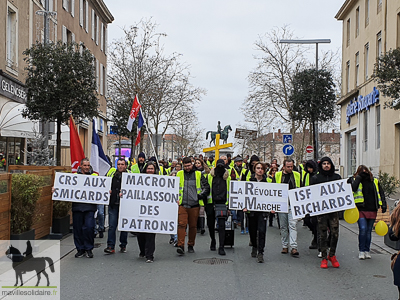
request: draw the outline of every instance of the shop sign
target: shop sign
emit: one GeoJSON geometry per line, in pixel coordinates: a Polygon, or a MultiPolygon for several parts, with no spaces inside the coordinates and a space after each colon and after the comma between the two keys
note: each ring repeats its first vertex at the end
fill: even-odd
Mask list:
{"type": "Polygon", "coordinates": [[[352,116],[364,110],[369,110],[369,107],[373,105],[378,102],[379,102],[379,93],[378,88],[374,87],[372,92],[368,94],[365,96],[359,95],[357,100],[355,97],[352,101],[351,99],[350,102],[347,106],[346,113],[346,121],[349,125],[351,116],[352,116]]]}
{"type": "Polygon", "coordinates": [[[21,85],[16,83],[11,80],[4,77],[0,75],[0,94],[8,98],[18,102],[20,103],[24,103],[26,102],[27,94],[27,89],[22,86],[21,85]]]}

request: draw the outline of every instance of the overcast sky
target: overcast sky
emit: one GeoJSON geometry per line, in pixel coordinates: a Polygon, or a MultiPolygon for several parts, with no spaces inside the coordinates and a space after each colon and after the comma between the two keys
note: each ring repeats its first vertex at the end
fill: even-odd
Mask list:
{"type": "Polygon", "coordinates": [[[163,38],[163,42],[166,53],[177,52],[183,54],[183,60],[191,65],[192,83],[207,90],[206,94],[196,109],[201,127],[207,130],[215,130],[219,119],[222,126],[230,124],[234,131],[238,123],[244,123],[244,118],[240,108],[248,93],[248,84],[247,77],[250,71],[256,66],[254,42],[262,35],[275,27],[290,26],[297,38],[306,39],[315,39],[320,38],[331,39],[333,43],[320,45],[320,49],[327,50],[336,50],[341,48],[341,42],[342,22],[337,21],[334,17],[345,0],[331,0],[327,1],[319,0],[281,0],[277,1],[265,0],[146,0],[139,1],[127,0],[104,0],[115,19],[113,23],[109,25],[109,42],[123,36],[122,27],[131,25],[143,18],[152,18],[159,25],[158,32],[166,33],[167,37],[163,38]]]}

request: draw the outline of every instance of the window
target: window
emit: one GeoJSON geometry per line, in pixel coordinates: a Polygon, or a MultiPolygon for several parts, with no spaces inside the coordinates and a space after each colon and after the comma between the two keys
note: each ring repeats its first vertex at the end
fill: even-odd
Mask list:
{"type": "Polygon", "coordinates": [[[357,87],[359,84],[359,52],[357,52],[355,56],[355,86],[357,87]]]}
{"type": "Polygon", "coordinates": [[[72,17],[74,17],[75,13],[75,0],[61,0],[63,1],[62,4],[64,9],[68,12],[70,12],[72,17]]]}
{"type": "Polygon", "coordinates": [[[79,23],[81,27],[83,27],[84,21],[84,2],[83,0],[79,0],[79,23]]]}
{"type": "Polygon", "coordinates": [[[95,19],[96,16],[94,11],[92,8],[92,20],[91,18],[92,24],[92,40],[96,39],[95,38],[95,21],[96,17],[95,19]]]}
{"type": "Polygon", "coordinates": [[[95,42],[97,46],[98,45],[99,39],[99,34],[98,30],[99,26],[99,18],[93,9],[92,10],[92,38],[95,42]]]}
{"type": "Polygon", "coordinates": [[[369,5],[370,0],[365,0],[365,27],[367,27],[369,23],[369,5]]]}
{"type": "Polygon", "coordinates": [[[359,7],[357,7],[356,12],[356,25],[355,36],[358,37],[359,33],[360,16],[360,11],[359,7]]]}
{"type": "Polygon", "coordinates": [[[364,151],[367,151],[368,149],[368,111],[365,111],[364,114],[364,151]]]}
{"type": "Polygon", "coordinates": [[[369,43],[367,43],[364,48],[364,52],[365,60],[364,58],[365,72],[365,80],[368,80],[368,66],[369,50],[369,43]]]}
{"type": "Polygon", "coordinates": [[[103,76],[104,72],[103,65],[104,64],[100,63],[100,95],[103,95],[104,90],[103,87],[104,87],[103,84],[104,83],[103,78],[104,80],[103,76]]]}
{"type": "Polygon", "coordinates": [[[62,28],[62,42],[64,43],[68,43],[75,42],[75,34],[73,33],[69,30],[63,25],[62,28]]]}
{"type": "Polygon", "coordinates": [[[17,14],[17,9],[10,4],[8,4],[7,11],[7,17],[6,40],[6,66],[12,70],[17,72],[18,60],[18,42],[17,35],[18,37],[17,14]]]}
{"type": "Polygon", "coordinates": [[[104,65],[103,67],[103,92],[104,90],[103,94],[106,98],[107,96],[107,89],[108,91],[107,82],[107,77],[106,68],[104,65]]]}
{"type": "Polygon", "coordinates": [[[96,73],[96,91],[99,92],[99,62],[96,58],[96,64],[95,68],[97,69],[95,69],[96,73]]]}
{"type": "Polygon", "coordinates": [[[357,129],[346,134],[347,136],[347,176],[350,176],[354,174],[356,170],[357,166],[357,129]]]}
{"type": "Polygon", "coordinates": [[[86,0],[84,0],[84,22],[85,30],[88,34],[89,27],[88,29],[89,23],[89,12],[88,1],[86,0]]]}
{"type": "Polygon", "coordinates": [[[347,61],[346,66],[346,92],[348,93],[350,90],[350,61],[347,61]]]}
{"type": "Polygon", "coordinates": [[[102,22],[101,21],[100,32],[100,48],[102,52],[104,48],[103,49],[104,43],[104,26],[102,22]]]}
{"type": "Polygon", "coordinates": [[[377,56],[378,59],[380,55],[381,57],[382,51],[382,42],[381,33],[380,31],[377,35],[377,50],[376,48],[377,52],[376,54],[377,56]]]}
{"type": "Polygon", "coordinates": [[[380,136],[381,138],[380,129],[381,118],[380,114],[381,112],[380,108],[380,105],[378,106],[376,106],[376,148],[379,149],[380,147],[380,136]]]}
{"type": "Polygon", "coordinates": [[[381,12],[382,8],[382,0],[377,0],[377,13],[381,12]]]}
{"type": "Polygon", "coordinates": [[[347,46],[351,45],[350,44],[350,19],[348,19],[347,22],[347,46]]]}
{"type": "Polygon", "coordinates": [[[106,56],[107,54],[107,50],[108,36],[107,27],[108,26],[104,25],[104,52],[106,56]]]}

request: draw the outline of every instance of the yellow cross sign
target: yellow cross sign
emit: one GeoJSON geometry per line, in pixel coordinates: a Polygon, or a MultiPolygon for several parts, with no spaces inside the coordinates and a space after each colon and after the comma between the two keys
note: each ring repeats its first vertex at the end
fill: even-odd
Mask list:
{"type": "Polygon", "coordinates": [[[206,152],[215,151],[215,160],[216,162],[219,158],[219,150],[222,149],[226,148],[231,147],[234,145],[231,143],[221,145],[219,144],[220,140],[220,134],[217,134],[216,137],[215,146],[213,147],[205,148],[204,147],[203,152],[206,152]]]}

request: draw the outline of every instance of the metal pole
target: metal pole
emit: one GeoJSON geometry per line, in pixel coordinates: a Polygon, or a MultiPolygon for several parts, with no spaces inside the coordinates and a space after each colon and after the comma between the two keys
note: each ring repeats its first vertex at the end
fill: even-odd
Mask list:
{"type": "MultiPolygon", "coordinates": [[[[319,157],[319,136],[318,125],[318,121],[317,119],[314,123],[314,127],[315,143],[314,156],[314,160],[318,161],[319,157]]],[[[316,43],[316,81],[318,78],[318,43],[316,43]]],[[[316,98],[316,94],[315,92],[315,96],[316,98]]]]}
{"type": "MultiPolygon", "coordinates": [[[[44,44],[48,44],[49,36],[49,0],[45,0],[45,4],[44,21],[44,44]]],[[[46,149],[48,148],[49,138],[49,121],[46,121],[42,123],[42,134],[44,138],[44,148],[46,149]]]]}

